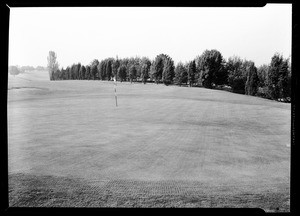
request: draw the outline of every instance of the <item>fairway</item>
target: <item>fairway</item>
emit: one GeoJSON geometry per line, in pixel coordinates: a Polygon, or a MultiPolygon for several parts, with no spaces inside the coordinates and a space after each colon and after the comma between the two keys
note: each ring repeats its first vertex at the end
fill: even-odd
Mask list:
{"type": "Polygon", "coordinates": [[[68,81],[49,81],[18,76],[9,78],[8,89],[8,158],[10,206],[30,206],[101,207],[105,206],[124,207],[170,207],[258,207],[268,211],[289,211],[290,187],[290,149],[291,105],[256,97],[209,89],[134,83],[117,83],[118,108],[115,103],[113,82],[80,80],[68,81]]]}

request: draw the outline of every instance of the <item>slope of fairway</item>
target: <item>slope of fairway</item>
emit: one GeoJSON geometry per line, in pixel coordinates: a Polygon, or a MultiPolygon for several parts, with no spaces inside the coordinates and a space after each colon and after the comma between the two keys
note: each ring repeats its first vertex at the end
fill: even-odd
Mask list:
{"type": "MultiPolygon", "coordinates": [[[[290,105],[260,98],[230,93],[226,91],[147,84],[117,83],[118,107],[115,106],[113,83],[101,81],[58,81],[30,80],[16,81],[16,77],[9,80],[8,101],[8,127],[9,169],[11,194],[15,194],[21,188],[29,189],[28,182],[37,181],[44,176],[50,176],[46,179],[64,178],[83,181],[82,185],[90,185],[96,198],[109,192],[117,197],[144,200],[134,206],[160,206],[152,204],[144,204],[153,196],[167,196],[158,200],[165,200],[172,195],[181,196],[189,194],[199,201],[196,206],[241,206],[259,207],[269,210],[279,209],[285,211],[289,209],[290,147],[290,105]],[[209,197],[210,205],[204,202],[204,195],[209,197]],[[232,197],[222,201],[216,198],[230,196],[232,197]],[[242,204],[236,201],[246,199],[242,204]],[[248,199],[247,194],[254,197],[248,199]]],[[[88,204],[82,201],[77,204],[71,201],[61,202],[66,206],[132,206],[132,201],[125,200],[123,204],[116,202],[98,202],[90,200],[88,204]]],[[[12,205],[46,206],[54,204],[47,200],[28,203],[24,197],[17,199],[12,197],[10,201],[12,205]]],[[[57,189],[57,179],[49,182],[46,187],[65,193],[64,186],[57,189]]],[[[181,207],[190,206],[190,202],[176,205],[181,207]]],[[[79,185],[67,191],[78,190],[79,185]]],[[[164,206],[176,206],[175,202],[164,206]]]]}

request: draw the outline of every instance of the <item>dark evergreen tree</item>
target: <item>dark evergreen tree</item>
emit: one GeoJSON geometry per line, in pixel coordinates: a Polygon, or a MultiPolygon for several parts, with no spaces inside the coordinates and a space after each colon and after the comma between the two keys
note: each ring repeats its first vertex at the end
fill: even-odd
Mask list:
{"type": "Polygon", "coordinates": [[[78,63],[75,68],[76,68],[76,79],[79,79],[77,80],[81,79],[80,74],[81,63],[78,63]]]}
{"type": "Polygon", "coordinates": [[[280,90],[279,97],[284,99],[289,96],[289,91],[291,91],[287,88],[289,88],[289,72],[288,59],[284,59],[281,65],[280,64],[279,73],[278,86],[280,90]]]}
{"type": "Polygon", "coordinates": [[[100,64],[97,65],[97,73],[98,71],[97,77],[100,79],[98,80],[103,80],[101,72],[101,67],[102,61],[98,63],[100,64]]]}
{"type": "Polygon", "coordinates": [[[78,73],[80,73],[80,77],[82,78],[79,78],[83,80],[86,79],[86,69],[84,65],[83,64],[80,68],[80,72],[78,73]]]}
{"type": "Polygon", "coordinates": [[[172,59],[168,56],[164,59],[163,65],[164,64],[162,75],[162,80],[165,85],[169,85],[169,84],[173,83],[173,79],[175,75],[174,68],[174,63],[172,59]]]}
{"type": "Polygon", "coordinates": [[[140,77],[141,81],[145,84],[147,80],[149,77],[150,70],[151,64],[151,63],[150,59],[149,59],[145,57],[141,59],[141,64],[140,77]]]}
{"type": "Polygon", "coordinates": [[[188,75],[187,68],[180,62],[179,62],[176,67],[175,70],[175,79],[174,77],[175,84],[179,85],[180,87],[183,83],[187,83],[188,79],[188,75]]]}
{"type": "Polygon", "coordinates": [[[244,69],[244,62],[238,57],[230,57],[227,62],[226,67],[226,68],[228,72],[228,83],[231,87],[233,92],[235,92],[244,94],[245,92],[245,83],[247,79],[247,76],[244,69]]]}
{"type": "Polygon", "coordinates": [[[126,74],[127,76],[126,70],[126,66],[122,65],[118,68],[118,76],[121,82],[125,81],[126,79],[126,74]]]}
{"type": "Polygon", "coordinates": [[[280,54],[277,53],[272,57],[268,72],[268,79],[267,83],[268,89],[268,96],[271,98],[276,100],[280,98],[284,98],[288,97],[289,93],[289,73],[288,60],[283,58],[280,54]]]}
{"type": "Polygon", "coordinates": [[[99,71],[101,80],[105,80],[107,76],[106,75],[106,61],[104,60],[102,60],[100,64],[100,70],[99,71]]]}
{"type": "Polygon", "coordinates": [[[90,64],[90,75],[92,80],[95,80],[99,78],[98,75],[98,67],[99,61],[96,59],[94,59],[90,64]]]}
{"type": "Polygon", "coordinates": [[[59,80],[64,80],[64,68],[62,67],[60,71],[59,78],[59,80]]]}
{"type": "Polygon", "coordinates": [[[73,80],[74,78],[74,70],[75,64],[72,64],[70,67],[70,72],[69,70],[70,74],[70,79],[73,80]]]}
{"type": "Polygon", "coordinates": [[[99,63],[100,62],[96,59],[94,59],[90,64],[91,68],[93,66],[97,66],[99,63]]]}
{"type": "Polygon", "coordinates": [[[110,59],[108,59],[106,63],[106,74],[107,80],[111,80],[112,74],[113,76],[112,71],[112,60],[110,59]]]}
{"type": "Polygon", "coordinates": [[[66,79],[69,80],[70,78],[70,68],[69,65],[66,69],[65,74],[66,79]]]}
{"type": "Polygon", "coordinates": [[[288,67],[288,85],[287,89],[289,101],[291,100],[292,85],[292,76],[291,65],[289,59],[288,60],[288,64],[289,62],[288,67]]]}
{"type": "Polygon", "coordinates": [[[91,69],[89,65],[87,65],[86,68],[86,79],[89,80],[91,79],[91,69]]]}
{"type": "Polygon", "coordinates": [[[257,73],[259,80],[259,87],[265,87],[267,84],[267,77],[268,69],[268,65],[264,64],[265,65],[261,65],[259,68],[258,66],[257,73]]]}
{"type": "Polygon", "coordinates": [[[141,70],[141,79],[144,84],[146,83],[148,78],[149,78],[149,73],[150,67],[149,67],[145,64],[143,64],[141,70]]]}
{"type": "Polygon", "coordinates": [[[129,77],[131,84],[133,80],[136,79],[137,69],[136,71],[136,66],[135,65],[131,65],[131,67],[129,69],[129,77]]]}
{"type": "Polygon", "coordinates": [[[257,69],[254,64],[254,62],[250,61],[249,62],[246,66],[246,70],[247,78],[245,85],[245,94],[248,95],[256,95],[258,88],[259,83],[259,79],[257,73],[257,69]]]}
{"type": "Polygon", "coordinates": [[[153,67],[152,74],[151,74],[153,79],[154,79],[157,84],[159,83],[162,78],[162,75],[164,67],[164,60],[165,56],[162,54],[161,54],[157,56],[156,57],[154,61],[153,67]]]}
{"type": "Polygon", "coordinates": [[[191,61],[188,65],[188,69],[187,74],[188,72],[188,78],[189,86],[192,87],[195,82],[196,68],[196,64],[194,59],[193,61],[191,61]]]}
{"type": "Polygon", "coordinates": [[[154,78],[155,72],[154,61],[152,61],[149,72],[149,77],[151,81],[155,81],[155,76],[154,78]]]}
{"type": "Polygon", "coordinates": [[[216,70],[216,72],[214,76],[215,76],[214,79],[214,83],[217,85],[221,85],[228,84],[228,71],[226,69],[226,63],[224,59],[223,59],[221,64],[218,70],[216,70]]]}
{"type": "Polygon", "coordinates": [[[90,70],[91,70],[90,72],[91,76],[92,81],[93,80],[97,79],[98,70],[97,69],[97,65],[92,65],[90,70]]]}
{"type": "Polygon", "coordinates": [[[58,69],[57,70],[54,74],[54,80],[60,80],[60,75],[61,71],[62,70],[58,69]]]}

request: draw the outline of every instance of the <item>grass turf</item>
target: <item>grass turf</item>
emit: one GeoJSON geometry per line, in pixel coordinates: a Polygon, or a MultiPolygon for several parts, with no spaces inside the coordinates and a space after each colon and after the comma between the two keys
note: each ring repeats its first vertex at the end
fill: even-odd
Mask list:
{"type": "Polygon", "coordinates": [[[92,184],[81,179],[49,176],[39,176],[27,174],[14,174],[10,176],[9,199],[12,207],[105,207],[168,207],[219,208],[241,208],[245,207],[250,208],[261,208],[270,212],[282,212],[289,211],[289,197],[284,189],[276,192],[271,191],[262,193],[249,188],[242,190],[233,185],[230,187],[208,187],[198,182],[176,181],[157,181],[153,182],[145,181],[114,180],[108,181],[103,181],[102,184],[92,184]]]}
{"type": "Polygon", "coordinates": [[[52,82],[27,78],[27,80],[15,78],[9,79],[8,102],[8,120],[10,195],[10,206],[130,206],[227,207],[260,207],[268,211],[288,211],[289,203],[290,150],[287,146],[290,142],[290,105],[255,97],[235,94],[224,91],[149,84],[118,83],[117,90],[119,107],[115,107],[113,83],[97,81],[62,81],[52,82]],[[34,192],[38,187],[42,191],[38,194],[34,192]]]}

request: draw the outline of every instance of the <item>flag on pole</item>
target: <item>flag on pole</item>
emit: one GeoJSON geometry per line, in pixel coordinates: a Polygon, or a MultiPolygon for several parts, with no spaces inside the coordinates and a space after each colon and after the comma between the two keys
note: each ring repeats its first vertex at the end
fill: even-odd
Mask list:
{"type": "Polygon", "coordinates": [[[114,75],[114,90],[115,94],[116,108],[118,106],[117,103],[117,99],[116,86],[117,85],[116,82],[116,78],[114,75]]]}

